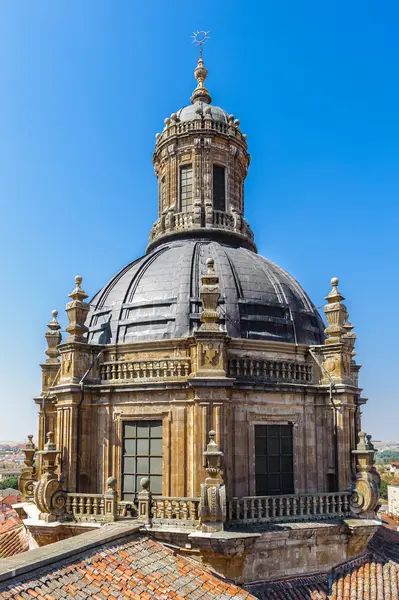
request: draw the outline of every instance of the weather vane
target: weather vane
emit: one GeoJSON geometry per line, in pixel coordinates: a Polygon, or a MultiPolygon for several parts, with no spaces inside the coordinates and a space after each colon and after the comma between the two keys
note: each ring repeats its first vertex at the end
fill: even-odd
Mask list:
{"type": "Polygon", "coordinates": [[[198,47],[199,47],[200,58],[202,58],[203,47],[207,40],[210,39],[210,31],[198,31],[193,33],[193,43],[198,47]]]}

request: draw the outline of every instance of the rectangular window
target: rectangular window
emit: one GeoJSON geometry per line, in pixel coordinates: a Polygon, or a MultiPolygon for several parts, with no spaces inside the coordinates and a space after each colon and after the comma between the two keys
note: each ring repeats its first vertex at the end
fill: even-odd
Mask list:
{"type": "Polygon", "coordinates": [[[293,451],[293,427],[290,423],[286,425],[255,425],[255,462],[256,496],[294,494],[293,451]]]}
{"type": "Polygon", "coordinates": [[[140,480],[144,477],[149,477],[150,481],[150,491],[155,495],[162,495],[162,421],[144,420],[137,421],[131,421],[123,423],[123,429],[122,500],[127,501],[133,501],[137,496],[140,491],[140,480]]]}
{"type": "Polygon", "coordinates": [[[226,211],[225,188],[225,168],[220,166],[213,166],[213,204],[214,210],[222,211],[226,211]]]}
{"type": "Polygon", "coordinates": [[[186,212],[191,211],[192,205],[193,192],[192,171],[192,165],[185,165],[180,168],[180,193],[181,211],[186,212]]]}

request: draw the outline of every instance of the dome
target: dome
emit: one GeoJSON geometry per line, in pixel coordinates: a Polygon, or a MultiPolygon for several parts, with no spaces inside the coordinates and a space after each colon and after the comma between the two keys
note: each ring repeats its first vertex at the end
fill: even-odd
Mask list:
{"type": "Polygon", "coordinates": [[[220,280],[221,296],[219,304],[220,322],[231,338],[245,338],[304,344],[324,344],[324,326],[317,311],[304,291],[294,278],[276,264],[241,246],[203,239],[179,239],[165,244],[126,266],[92,299],[87,321],[89,342],[101,344],[157,340],[188,337],[199,327],[201,306],[199,291],[202,276],[206,270],[206,260],[210,255],[214,259],[216,272],[220,280]]]}
{"type": "Polygon", "coordinates": [[[194,120],[198,115],[203,116],[209,114],[213,121],[219,123],[228,123],[228,113],[219,107],[208,104],[202,101],[197,101],[191,104],[182,108],[176,113],[178,118],[182,122],[194,120]]]}

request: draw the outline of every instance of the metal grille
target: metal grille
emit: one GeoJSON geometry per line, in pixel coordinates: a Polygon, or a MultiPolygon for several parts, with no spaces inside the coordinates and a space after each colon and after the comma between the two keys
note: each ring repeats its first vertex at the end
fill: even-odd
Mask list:
{"type": "Polygon", "coordinates": [[[181,211],[186,212],[191,210],[192,204],[192,197],[193,193],[192,186],[192,165],[187,165],[180,168],[180,193],[181,207],[181,211]]]}
{"type": "Polygon", "coordinates": [[[213,204],[214,210],[225,211],[226,207],[225,196],[225,167],[215,166],[213,168],[213,204]]]}
{"type": "Polygon", "coordinates": [[[125,422],[123,428],[123,467],[122,490],[122,499],[125,501],[134,500],[140,490],[140,480],[144,477],[149,477],[150,481],[150,489],[153,494],[162,495],[162,421],[144,420],[125,422]]]}
{"type": "Polygon", "coordinates": [[[291,424],[285,425],[255,425],[255,458],[256,496],[290,494],[294,494],[293,451],[293,428],[291,424]]]}

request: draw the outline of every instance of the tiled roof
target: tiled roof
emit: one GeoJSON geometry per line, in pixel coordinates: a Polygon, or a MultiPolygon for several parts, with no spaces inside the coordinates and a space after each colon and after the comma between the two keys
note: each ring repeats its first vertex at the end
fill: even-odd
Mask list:
{"type": "Polygon", "coordinates": [[[14,527],[8,531],[0,535],[0,559],[6,558],[27,551],[29,547],[26,531],[23,525],[19,525],[14,527]]]}
{"type": "Polygon", "coordinates": [[[399,600],[399,533],[381,526],[369,545],[369,552],[362,557],[347,563],[335,569],[331,573],[312,577],[291,579],[277,582],[253,584],[245,587],[259,600],[399,600]]]}
{"type": "Polygon", "coordinates": [[[328,583],[327,576],[321,575],[320,576],[299,578],[291,580],[268,583],[260,584],[252,584],[246,587],[254,596],[260,600],[326,600],[329,598],[328,593],[328,583]]]}
{"type": "Polygon", "coordinates": [[[127,538],[87,551],[73,559],[69,559],[12,579],[7,586],[0,584],[0,599],[34,599],[59,600],[57,599],[130,600],[174,599],[205,600],[255,600],[253,595],[234,585],[219,579],[193,560],[177,555],[171,550],[141,534],[135,534],[134,537],[127,538]]]}

